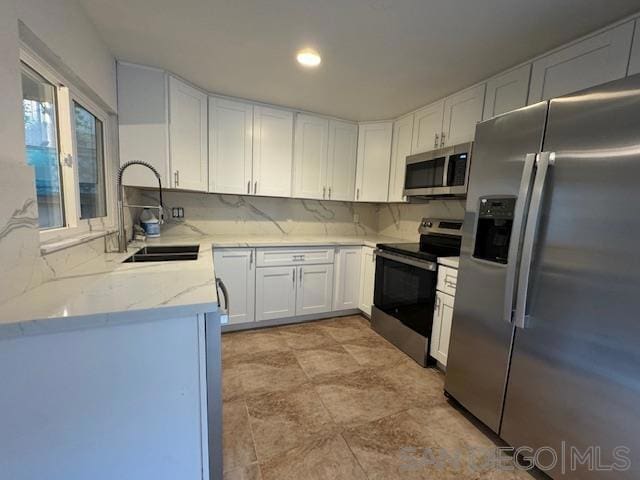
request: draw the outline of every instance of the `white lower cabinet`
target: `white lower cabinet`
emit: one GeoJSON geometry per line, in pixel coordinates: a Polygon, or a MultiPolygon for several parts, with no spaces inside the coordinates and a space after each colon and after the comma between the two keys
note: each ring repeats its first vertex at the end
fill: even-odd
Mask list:
{"type": "Polygon", "coordinates": [[[430,346],[431,352],[431,356],[446,366],[450,339],[453,314],[454,300],[454,296],[438,291],[437,291],[434,311],[431,342],[430,346]]]}
{"type": "Polygon", "coordinates": [[[304,315],[330,312],[332,308],[333,288],[333,281],[334,265],[311,265],[298,267],[298,281],[296,289],[296,315],[304,315]]]}
{"type": "Polygon", "coordinates": [[[292,266],[284,267],[266,267],[256,269],[256,286],[255,290],[256,300],[256,320],[260,321],[285,318],[294,316],[296,313],[296,296],[297,268],[292,266]]]}
{"type": "Polygon", "coordinates": [[[255,321],[255,254],[254,249],[228,248],[230,249],[215,249],[214,254],[215,276],[221,278],[228,291],[229,324],[237,324],[255,321]]]}
{"type": "Polygon", "coordinates": [[[359,308],[361,261],[362,247],[339,247],[336,251],[333,304],[333,310],[336,311],[355,309],[359,308]]]}
{"type": "Polygon", "coordinates": [[[361,311],[370,316],[372,308],[374,296],[375,276],[375,258],[374,249],[370,247],[362,247],[360,284],[359,307],[361,311]]]}

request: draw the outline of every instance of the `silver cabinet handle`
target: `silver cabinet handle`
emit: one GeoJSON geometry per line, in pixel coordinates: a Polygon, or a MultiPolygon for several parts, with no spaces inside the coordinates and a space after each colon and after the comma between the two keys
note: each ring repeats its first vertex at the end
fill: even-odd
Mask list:
{"type": "Polygon", "coordinates": [[[445,132],[442,132],[441,135],[441,147],[444,147],[445,145],[445,132]]]}
{"type": "Polygon", "coordinates": [[[296,286],[295,285],[296,275],[296,270],[294,266],[292,273],[292,285],[296,286]]]}
{"type": "Polygon", "coordinates": [[[326,186],[323,186],[323,199],[325,199],[326,195],[326,186]]]}
{"type": "Polygon", "coordinates": [[[303,276],[303,270],[301,266],[299,269],[299,276],[300,284],[302,284],[303,276]]]}
{"type": "Polygon", "coordinates": [[[360,195],[360,190],[361,189],[357,188],[356,193],[356,200],[358,200],[360,195]]]}
{"type": "Polygon", "coordinates": [[[551,152],[543,152],[538,156],[536,176],[533,188],[523,243],[518,281],[516,304],[516,308],[514,318],[514,324],[520,328],[526,328],[529,317],[526,312],[528,288],[529,286],[531,265],[533,258],[533,251],[539,224],[541,209],[541,205],[544,193],[549,166],[555,164],[555,153],[551,152]]]}
{"type": "Polygon", "coordinates": [[[434,148],[437,148],[439,144],[439,137],[438,133],[435,133],[434,148]]]}
{"type": "Polygon", "coordinates": [[[331,199],[332,189],[331,185],[328,189],[328,198],[331,199]]]}
{"type": "Polygon", "coordinates": [[[250,253],[250,268],[252,267],[253,263],[253,250],[251,250],[250,253]]]}
{"type": "Polygon", "coordinates": [[[222,291],[224,299],[224,309],[228,314],[229,310],[229,296],[228,291],[224,283],[221,278],[216,278],[216,282],[217,286],[219,286],[222,291]]]}
{"type": "Polygon", "coordinates": [[[254,194],[257,194],[258,181],[255,181],[254,186],[254,194]]]}
{"type": "Polygon", "coordinates": [[[174,173],[174,183],[175,187],[178,187],[179,183],[179,172],[177,169],[174,173]]]}
{"type": "Polygon", "coordinates": [[[250,194],[251,193],[250,190],[251,181],[249,180],[247,183],[247,194],[250,194]]]}
{"type": "Polygon", "coordinates": [[[513,319],[514,307],[514,298],[517,266],[524,225],[524,217],[530,198],[530,192],[532,184],[532,176],[536,157],[536,153],[530,153],[525,156],[522,176],[514,212],[514,217],[508,254],[505,283],[504,306],[504,320],[511,323],[513,319]]]}

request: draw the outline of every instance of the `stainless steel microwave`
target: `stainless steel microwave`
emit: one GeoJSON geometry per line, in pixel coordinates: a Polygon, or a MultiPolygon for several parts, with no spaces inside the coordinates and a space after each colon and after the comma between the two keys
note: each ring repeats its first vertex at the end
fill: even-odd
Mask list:
{"type": "Polygon", "coordinates": [[[413,155],[406,157],[406,169],[404,194],[408,197],[441,196],[465,196],[467,192],[473,142],[471,142],[413,155]]]}

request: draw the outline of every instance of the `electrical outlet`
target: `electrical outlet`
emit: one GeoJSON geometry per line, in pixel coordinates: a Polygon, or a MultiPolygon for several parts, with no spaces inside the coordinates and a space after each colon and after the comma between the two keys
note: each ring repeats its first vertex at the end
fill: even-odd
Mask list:
{"type": "Polygon", "coordinates": [[[172,218],[184,218],[184,209],[181,207],[173,207],[172,210],[172,218]]]}

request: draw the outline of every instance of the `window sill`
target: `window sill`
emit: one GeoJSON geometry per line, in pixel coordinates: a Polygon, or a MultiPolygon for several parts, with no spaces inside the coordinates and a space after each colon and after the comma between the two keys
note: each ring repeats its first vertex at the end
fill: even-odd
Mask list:
{"type": "Polygon", "coordinates": [[[42,255],[46,255],[68,248],[92,241],[93,240],[107,236],[116,232],[116,230],[105,230],[103,231],[98,231],[83,233],[66,238],[47,241],[41,243],[40,250],[42,255]]]}

